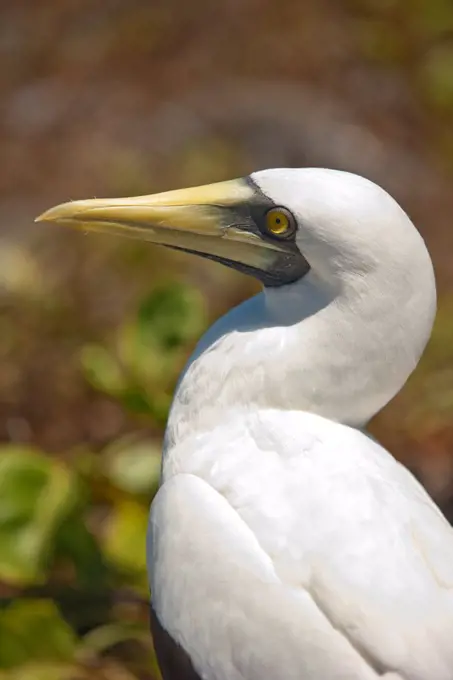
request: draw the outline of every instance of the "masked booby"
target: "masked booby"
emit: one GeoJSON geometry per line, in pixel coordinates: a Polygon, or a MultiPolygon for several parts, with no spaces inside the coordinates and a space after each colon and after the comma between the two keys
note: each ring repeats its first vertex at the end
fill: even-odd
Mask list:
{"type": "Polygon", "coordinates": [[[161,485],[151,507],[147,552],[152,599],[152,627],[164,680],[453,680],[453,530],[416,479],[363,430],[370,419],[399,391],[416,366],[430,335],[436,308],[436,292],[432,264],[424,242],[405,212],[383,189],[362,177],[339,171],[309,168],[258,171],[246,179],[134,198],[75,201],[52,208],[38,219],[89,229],[121,233],[207,257],[259,278],[264,291],[222,317],[202,338],[177,387],[165,435],[161,485]]]}

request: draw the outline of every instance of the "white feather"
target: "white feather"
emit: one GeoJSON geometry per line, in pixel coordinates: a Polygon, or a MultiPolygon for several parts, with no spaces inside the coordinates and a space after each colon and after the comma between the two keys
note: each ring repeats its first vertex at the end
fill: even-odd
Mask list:
{"type": "Polygon", "coordinates": [[[257,680],[280,677],[284,680],[347,680],[383,677],[408,680],[453,680],[453,530],[412,475],[359,429],[398,392],[416,365],[429,336],[435,311],[435,288],[431,262],[422,240],[405,213],[383,190],[361,178],[339,172],[309,169],[264,171],[253,176],[266,195],[293,212],[299,223],[297,243],[312,267],[308,276],[294,284],[262,293],[222,318],[201,341],[178,386],[167,430],[163,466],[163,484],[153,504],[148,548],[154,606],[162,624],[190,655],[201,677],[207,680],[257,680]]]}

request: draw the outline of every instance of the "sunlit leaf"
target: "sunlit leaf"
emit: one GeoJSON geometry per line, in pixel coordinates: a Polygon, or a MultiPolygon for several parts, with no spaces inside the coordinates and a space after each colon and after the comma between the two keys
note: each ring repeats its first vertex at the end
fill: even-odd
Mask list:
{"type": "Polygon", "coordinates": [[[105,348],[99,345],[89,344],[84,347],[81,354],[81,360],[82,368],[87,379],[95,388],[110,394],[119,394],[126,386],[126,381],[120,366],[114,356],[105,348]]]}
{"type": "Polygon", "coordinates": [[[84,680],[89,677],[83,671],[79,671],[73,664],[54,662],[43,662],[33,661],[2,673],[0,670],[0,680],[84,680]]]}
{"type": "Polygon", "coordinates": [[[72,659],[76,648],[76,638],[71,628],[62,618],[54,603],[49,600],[18,600],[0,612],[0,666],[4,668],[11,667],[31,659],[67,661],[72,659]]]}
{"type": "Polygon", "coordinates": [[[101,626],[84,636],[81,647],[79,649],[78,658],[88,661],[93,658],[106,657],[106,652],[111,659],[114,651],[119,651],[121,657],[135,678],[160,678],[152,643],[152,639],[148,625],[141,623],[140,624],[123,621],[101,626]],[[124,650],[124,656],[119,650],[124,650]]]}
{"type": "Polygon", "coordinates": [[[146,535],[148,519],[148,509],[141,504],[131,501],[120,501],[113,509],[107,521],[102,543],[104,548],[106,557],[120,569],[135,574],[146,574],[146,535]]]}
{"type": "Polygon", "coordinates": [[[64,466],[57,461],[33,450],[11,445],[0,447],[0,578],[15,583],[30,583],[43,579],[53,548],[53,540],[59,528],[77,502],[78,490],[75,476],[64,466]]]}
{"type": "Polygon", "coordinates": [[[160,473],[160,446],[148,440],[136,440],[129,437],[118,441],[108,448],[104,455],[103,468],[107,477],[116,487],[132,494],[144,494],[151,493],[157,486],[160,473]]]}
{"type": "Polygon", "coordinates": [[[110,648],[122,642],[134,640],[149,642],[150,636],[149,630],[142,625],[134,624],[129,624],[125,622],[104,625],[97,628],[83,637],[82,654],[97,654],[105,652],[110,648]]]}

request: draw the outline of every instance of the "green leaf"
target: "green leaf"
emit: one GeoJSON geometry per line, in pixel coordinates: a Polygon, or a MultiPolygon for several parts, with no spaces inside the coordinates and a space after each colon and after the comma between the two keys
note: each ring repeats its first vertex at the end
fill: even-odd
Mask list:
{"type": "Polygon", "coordinates": [[[131,384],[118,395],[118,397],[125,408],[134,413],[142,415],[149,415],[153,413],[153,407],[149,396],[143,387],[131,384]]]}
{"type": "Polygon", "coordinates": [[[76,647],[76,638],[71,628],[62,618],[54,603],[49,600],[18,600],[0,613],[0,667],[5,668],[11,667],[27,661],[32,658],[36,660],[68,661],[73,659],[76,647]]]}
{"type": "Polygon", "coordinates": [[[156,288],[140,305],[136,317],[122,325],[118,332],[116,340],[116,353],[97,345],[87,345],[82,352],[81,359],[83,370],[90,384],[95,388],[119,399],[124,407],[130,411],[152,418],[158,424],[163,423],[167,417],[174,385],[185,361],[191,344],[201,333],[206,325],[206,316],[202,296],[198,291],[179,284],[172,284],[156,288]]]}
{"type": "Polygon", "coordinates": [[[8,627],[4,618],[4,613],[0,611],[0,668],[10,668],[22,663],[28,659],[28,653],[22,642],[8,627]]]}
{"type": "Polygon", "coordinates": [[[103,462],[103,469],[105,475],[113,485],[122,490],[132,494],[149,494],[157,488],[160,474],[160,445],[148,440],[137,440],[128,436],[116,442],[105,451],[103,462]]]}
{"type": "Polygon", "coordinates": [[[60,463],[32,449],[12,445],[0,447],[0,578],[8,582],[19,584],[28,584],[41,581],[44,577],[52,553],[54,537],[60,526],[77,503],[78,495],[78,488],[75,475],[60,463]]]}
{"type": "Polygon", "coordinates": [[[148,625],[123,621],[104,625],[97,628],[85,635],[78,653],[78,658],[88,664],[90,660],[98,658],[102,655],[105,659],[107,654],[112,655],[119,644],[123,648],[123,654],[119,648],[119,656],[123,658],[131,674],[130,678],[161,678],[160,673],[158,669],[148,625]]]}
{"type": "Polygon", "coordinates": [[[135,623],[119,622],[97,627],[84,636],[81,649],[82,655],[86,654],[90,656],[94,654],[98,655],[105,652],[112,647],[120,643],[131,640],[136,640],[148,643],[150,637],[148,628],[135,623]]]}
{"type": "Polygon", "coordinates": [[[127,384],[125,378],[116,358],[106,349],[100,345],[90,344],[84,347],[81,354],[81,359],[82,369],[86,378],[93,387],[108,394],[116,394],[122,391],[127,384]]]}
{"type": "Polygon", "coordinates": [[[61,526],[55,538],[55,550],[57,557],[62,557],[69,560],[73,564],[76,574],[78,587],[96,590],[104,586],[108,576],[108,570],[103,558],[100,548],[95,538],[86,527],[83,517],[79,511],[70,516],[61,526]]]}
{"type": "Polygon", "coordinates": [[[200,332],[206,322],[203,303],[200,293],[194,289],[178,283],[157,288],[144,300],[140,306],[137,317],[137,327],[139,340],[143,345],[156,344],[163,350],[172,350],[194,339],[200,332]]]}
{"type": "Polygon", "coordinates": [[[106,528],[102,542],[106,557],[120,570],[141,576],[146,575],[146,536],[148,520],[148,509],[133,501],[121,501],[112,508],[112,512],[106,522],[106,528]]]}
{"type": "Polygon", "coordinates": [[[155,289],[141,304],[135,319],[122,327],[118,337],[118,350],[121,364],[141,383],[152,389],[154,383],[164,386],[168,385],[179,371],[178,360],[179,355],[183,358],[184,351],[190,342],[199,336],[206,324],[204,306],[200,293],[196,290],[176,284],[155,289]]]}
{"type": "Polygon", "coordinates": [[[72,664],[53,662],[31,662],[4,673],[0,672],[0,680],[81,680],[87,676],[79,673],[77,668],[72,664]]]}

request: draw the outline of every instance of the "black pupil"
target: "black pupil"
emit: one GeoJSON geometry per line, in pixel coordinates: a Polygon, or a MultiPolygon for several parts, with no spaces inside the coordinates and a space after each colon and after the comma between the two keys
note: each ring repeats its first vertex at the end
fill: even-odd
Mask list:
{"type": "Polygon", "coordinates": [[[276,220],[277,224],[280,224],[280,220],[281,222],[280,218],[277,218],[276,220]]]}

